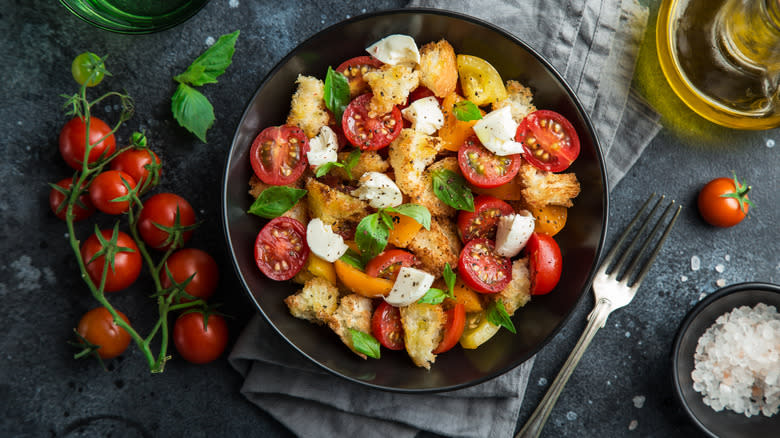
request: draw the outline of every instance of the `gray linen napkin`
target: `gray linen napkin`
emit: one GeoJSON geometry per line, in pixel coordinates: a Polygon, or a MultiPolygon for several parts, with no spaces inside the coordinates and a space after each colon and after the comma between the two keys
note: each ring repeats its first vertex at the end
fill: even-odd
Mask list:
{"type": "MultiPolygon", "coordinates": [[[[241,392],[251,401],[269,413],[295,433],[303,437],[345,436],[411,438],[422,430],[455,437],[507,437],[513,434],[533,363],[533,359],[503,376],[473,387],[441,394],[419,395],[399,394],[369,389],[327,373],[309,362],[284,342],[258,313],[251,321],[239,338],[229,358],[232,366],[246,378],[241,392]]],[[[485,0],[479,1],[413,0],[410,6],[450,9],[480,18],[506,29],[539,50],[568,81],[591,116],[605,155],[610,187],[614,187],[630,168],[659,129],[658,118],[630,89],[639,44],[647,22],[647,9],[633,0],[485,0]]]]}

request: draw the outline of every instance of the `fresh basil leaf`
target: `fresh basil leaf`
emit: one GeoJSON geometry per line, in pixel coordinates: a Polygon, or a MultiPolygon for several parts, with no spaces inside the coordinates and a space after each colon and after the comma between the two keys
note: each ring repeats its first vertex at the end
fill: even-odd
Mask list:
{"type": "Polygon", "coordinates": [[[280,216],[291,208],[302,198],[306,195],[307,190],[299,189],[286,186],[271,186],[264,190],[253,203],[249,208],[248,212],[264,218],[272,219],[280,216]]]}
{"type": "Polygon", "coordinates": [[[413,219],[423,226],[426,230],[430,230],[431,224],[431,215],[428,209],[422,205],[414,204],[403,204],[395,207],[386,208],[385,210],[407,216],[413,219]]]}
{"type": "Polygon", "coordinates": [[[487,313],[487,318],[489,322],[497,326],[503,327],[510,331],[511,333],[516,334],[516,330],[512,321],[501,299],[499,299],[492,304],[487,313]]]}
{"type": "Polygon", "coordinates": [[[361,259],[359,254],[355,251],[351,249],[347,249],[346,253],[338,260],[340,260],[362,271],[366,270],[365,269],[365,265],[361,259]]]}
{"type": "Polygon", "coordinates": [[[191,87],[183,83],[180,83],[171,100],[171,109],[174,117],[180,125],[198,137],[202,142],[206,143],[206,131],[213,125],[215,118],[213,107],[209,101],[203,94],[191,87]]]}
{"type": "Polygon", "coordinates": [[[450,297],[454,297],[454,288],[456,281],[456,275],[453,271],[448,261],[445,265],[443,272],[443,278],[448,289],[450,297]]]}
{"type": "Polygon", "coordinates": [[[354,149],[349,155],[346,160],[343,161],[343,166],[346,172],[349,179],[352,180],[352,175],[351,171],[358,163],[361,156],[361,149],[354,149]]]}
{"type": "Polygon", "coordinates": [[[453,105],[453,113],[457,120],[466,122],[467,121],[480,120],[482,117],[481,113],[478,107],[473,102],[466,100],[458,102],[453,105]]]}
{"type": "Polygon", "coordinates": [[[235,44],[240,32],[241,31],[237,30],[235,32],[221,36],[218,41],[201,54],[188,68],[185,72],[174,77],[177,82],[189,84],[195,86],[200,86],[210,83],[216,83],[219,76],[224,73],[231,63],[233,55],[235,51],[235,44]]]}
{"type": "Polygon", "coordinates": [[[349,327],[349,332],[351,337],[354,349],[359,352],[376,359],[380,359],[380,344],[376,338],[364,332],[349,327]]]}
{"type": "Polygon", "coordinates": [[[383,209],[378,212],[383,223],[387,226],[388,230],[393,229],[394,227],[393,217],[388,214],[386,210],[383,209]]]}
{"type": "Polygon", "coordinates": [[[446,292],[440,289],[436,288],[430,288],[423,297],[418,300],[418,303],[423,304],[438,304],[442,303],[447,296],[446,292]]]}
{"type": "Polygon", "coordinates": [[[383,251],[387,244],[387,240],[389,235],[388,229],[385,223],[381,221],[379,213],[374,213],[363,218],[358,225],[356,229],[355,240],[361,252],[362,260],[369,260],[383,251]]]}
{"type": "Polygon", "coordinates": [[[448,169],[439,169],[431,173],[434,192],[439,199],[446,204],[456,209],[474,212],[474,207],[473,196],[463,176],[455,172],[448,169]]]}
{"type": "Polygon", "coordinates": [[[329,172],[333,167],[344,167],[344,165],[338,162],[327,162],[317,167],[315,174],[316,177],[319,178],[323,176],[329,172]]]}
{"type": "Polygon", "coordinates": [[[324,99],[326,107],[333,113],[336,120],[340,122],[344,111],[349,102],[350,94],[348,79],[342,74],[334,70],[329,65],[324,84],[324,99]]]}

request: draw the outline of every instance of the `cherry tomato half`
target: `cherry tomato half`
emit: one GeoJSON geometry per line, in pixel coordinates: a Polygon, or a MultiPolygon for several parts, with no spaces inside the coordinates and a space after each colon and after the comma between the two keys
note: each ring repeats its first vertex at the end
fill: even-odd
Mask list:
{"type": "Polygon", "coordinates": [[[371,90],[363,77],[364,74],[377,69],[384,64],[374,57],[365,55],[352,58],[344,62],[336,68],[336,71],[343,74],[349,80],[350,96],[354,97],[371,90]]]}
{"type": "Polygon", "coordinates": [[[417,259],[413,254],[403,250],[397,249],[393,249],[384,251],[369,261],[366,265],[365,270],[366,274],[375,277],[384,278],[390,280],[395,280],[401,267],[411,267],[417,265],[417,259]]]}
{"type": "Polygon", "coordinates": [[[342,120],[342,127],[347,140],[353,145],[363,150],[378,150],[390,144],[400,133],[403,127],[403,122],[400,110],[394,105],[392,112],[376,117],[369,117],[369,104],[373,95],[369,92],[352,100],[345,110],[342,120]]]}
{"type": "MultiPolygon", "coordinates": [[[[152,248],[163,251],[169,249],[174,242],[170,232],[159,227],[171,229],[178,223],[182,227],[189,227],[195,224],[196,218],[193,208],[184,198],[172,193],[160,193],[152,196],[145,201],[138,219],[138,230],[144,242],[152,248]]],[[[181,232],[181,244],[186,243],[191,238],[193,230],[181,232]]]]}
{"type": "Polygon", "coordinates": [[[308,138],[300,128],[290,125],[267,127],[254,140],[250,150],[250,161],[255,174],[264,183],[272,185],[285,185],[296,181],[304,171],[308,165],[307,153],[309,149],[308,138]]]}
{"type": "MultiPolygon", "coordinates": [[[[81,170],[86,150],[86,125],[83,118],[75,117],[65,124],[60,132],[59,141],[59,147],[61,155],[67,164],[74,169],[81,170]]],[[[90,117],[90,133],[89,138],[90,144],[94,144],[88,156],[88,163],[91,164],[97,161],[102,157],[106,157],[114,153],[116,146],[115,138],[109,126],[103,121],[96,117],[90,117]]]]}
{"type": "MultiPolygon", "coordinates": [[[[78,197],[78,202],[74,204],[72,211],[74,217],[73,221],[80,221],[89,217],[95,212],[95,208],[91,201],[87,192],[85,192],[78,197]]],[[[66,200],[66,196],[57,189],[52,188],[49,195],[50,208],[60,220],[66,220],[66,215],[67,205],[63,205],[66,200]]],[[[67,190],[71,189],[73,182],[73,178],[69,177],[63,179],[55,184],[67,190]]]]}
{"type": "Polygon", "coordinates": [[[501,216],[513,214],[514,210],[511,205],[499,199],[489,195],[478,195],[474,200],[474,212],[460,211],[458,215],[457,224],[462,240],[465,243],[473,239],[480,238],[486,238],[494,241],[496,233],[498,220],[501,216]]]}
{"type": "Polygon", "coordinates": [[[554,289],[560,278],[562,270],[562,258],[559,246],[555,240],[549,235],[534,232],[525,247],[525,251],[529,258],[529,268],[531,279],[531,291],[532,295],[539,295],[548,293],[554,289]]]}
{"type": "Polygon", "coordinates": [[[116,201],[116,199],[127,196],[136,186],[135,178],[124,172],[113,170],[107,170],[97,175],[90,184],[89,191],[89,197],[95,207],[102,212],[113,215],[118,215],[127,212],[130,204],[129,200],[116,201]]]}
{"type": "Polygon", "coordinates": [[[699,211],[703,219],[710,224],[719,227],[731,227],[742,221],[746,216],[749,210],[750,203],[747,194],[751,187],[740,184],[735,175],[733,179],[723,177],[714,179],[705,185],[699,193],[697,202],[699,211]]]}
{"type": "Polygon", "coordinates": [[[160,166],[160,159],[157,154],[150,149],[130,149],[123,152],[113,159],[110,164],[110,169],[124,172],[132,176],[138,185],[143,185],[145,181],[149,176],[149,171],[148,167],[153,166],[160,166]]]}
{"type": "Polygon", "coordinates": [[[434,354],[444,353],[454,347],[458,342],[464,330],[466,317],[465,308],[462,303],[456,303],[455,306],[447,311],[447,320],[444,333],[443,338],[437,348],[433,350],[434,354]]]}
{"type": "Polygon", "coordinates": [[[511,259],[495,254],[493,241],[483,238],[478,238],[470,241],[465,244],[460,254],[458,265],[458,271],[465,284],[478,292],[485,293],[496,293],[502,291],[510,281],[512,276],[512,268],[511,259]]]}
{"type": "Polygon", "coordinates": [[[465,178],[473,185],[480,188],[493,188],[504,184],[512,180],[518,172],[521,164],[521,158],[520,154],[504,156],[498,156],[482,146],[476,136],[470,136],[458,152],[458,164],[465,178]]]}
{"type": "Polygon", "coordinates": [[[578,136],[572,124],[561,114],[547,110],[538,110],[526,116],[520,124],[516,134],[516,141],[521,142],[525,151],[524,158],[537,168],[548,171],[559,172],[567,169],[580,153],[580,144],[578,136]]]}
{"type": "Polygon", "coordinates": [[[372,335],[379,341],[382,346],[392,350],[400,350],[404,349],[404,334],[399,309],[382,300],[374,312],[372,319],[372,335]]]}
{"type": "MultiPolygon", "coordinates": [[[[91,344],[98,346],[97,352],[100,358],[105,359],[111,359],[117,357],[125,351],[131,341],[131,337],[126,330],[115,324],[114,319],[110,312],[104,307],[98,307],[87,312],[83,315],[78,324],[77,331],[84,339],[91,344]]],[[[129,320],[125,314],[117,310],[118,315],[129,325],[129,320]]]]}
{"type": "MultiPolygon", "coordinates": [[[[129,249],[130,251],[123,250],[116,253],[114,257],[113,269],[108,265],[104,292],[115,292],[126,288],[133,284],[141,272],[142,260],[139,250],[132,238],[125,233],[118,230],[117,247],[129,249]]],[[[96,234],[92,235],[82,243],[80,250],[82,258],[86,264],[86,270],[95,285],[99,287],[103,273],[105,261],[105,255],[101,255],[92,260],[95,254],[103,248],[96,234]]],[[[114,230],[107,229],[99,231],[105,241],[110,241],[114,230]]]]}
{"type": "Polygon", "coordinates": [[[211,362],[219,357],[224,351],[227,345],[228,337],[228,329],[224,318],[216,314],[209,315],[204,327],[204,314],[197,312],[184,313],[176,319],[173,331],[173,339],[176,349],[183,358],[191,363],[200,364],[211,362]]]}
{"type": "Polygon", "coordinates": [[[280,281],[289,279],[295,276],[305,264],[308,258],[309,250],[306,239],[306,229],[298,220],[283,216],[275,218],[268,222],[258,234],[255,244],[254,253],[257,266],[268,278],[280,281]]]}
{"type": "MultiPolygon", "coordinates": [[[[207,252],[194,248],[185,248],[172,253],[165,263],[165,267],[169,270],[174,281],[180,284],[192,277],[184,289],[186,293],[196,298],[206,300],[212,296],[218,284],[219,276],[219,270],[216,262],[207,252]]],[[[160,273],[160,280],[163,288],[169,288],[172,284],[164,268],[160,273]]],[[[191,301],[186,298],[182,298],[182,302],[191,301]]]]}

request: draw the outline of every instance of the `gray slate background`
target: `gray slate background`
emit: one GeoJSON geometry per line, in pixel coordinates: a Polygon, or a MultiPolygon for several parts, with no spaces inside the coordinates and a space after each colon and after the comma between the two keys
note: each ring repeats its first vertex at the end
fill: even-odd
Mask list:
{"type": "MultiPolygon", "coordinates": [[[[136,100],[136,115],[117,138],[123,144],[132,130],[145,129],[152,145],[164,161],[161,191],[173,191],[188,199],[204,223],[189,245],[209,251],[218,261],[222,275],[216,300],[224,302],[233,340],[253,311],[230,266],[219,220],[220,186],[225,155],[243,107],[266,73],[295,45],[317,31],[352,15],[406,5],[401,0],[359,1],[332,4],[322,1],[214,0],[192,20],[172,30],[148,36],[128,37],[99,31],[73,17],[55,1],[0,0],[0,44],[5,57],[0,66],[0,150],[3,161],[0,167],[0,312],[0,436],[40,437],[45,436],[290,436],[288,430],[239,395],[241,381],[224,358],[204,367],[173,360],[162,375],[149,375],[141,354],[132,347],[104,371],[91,361],[75,361],[66,342],[80,315],[95,305],[79,278],[65,235],[65,226],[49,212],[47,183],[71,175],[56,149],[59,130],[65,121],[59,95],[77,91],[68,69],[74,56],[86,50],[110,54],[108,87],[124,87],[136,100]],[[169,78],[185,69],[206,47],[206,40],[241,28],[234,64],[218,83],[205,88],[218,117],[205,146],[174,123],[168,106],[175,84],[169,78]]],[[[742,132],[723,129],[698,120],[678,104],[663,107],[666,127],[611,195],[609,238],[610,243],[649,191],[660,191],[682,202],[685,208],[675,232],[630,308],[614,313],[580,363],[545,427],[543,436],[608,436],[685,437],[701,435],[685,418],[672,397],[668,355],[677,324],[702,294],[717,290],[717,279],[732,284],[747,281],[779,282],[780,262],[778,255],[778,147],[780,131],[742,132]],[[703,183],[716,176],[729,176],[732,169],[755,186],[752,196],[758,206],[747,221],[732,229],[722,230],[706,226],[696,213],[695,195],[703,183]],[[691,271],[690,257],[700,257],[702,269],[691,271]]],[[[593,301],[589,295],[555,339],[538,355],[520,419],[528,418],[578,337],[593,301]]],[[[129,290],[110,297],[136,324],[149,326],[156,311],[147,298],[152,283],[146,278],[129,290]]],[[[650,100],[670,91],[652,75],[639,79],[650,100]]],[[[100,110],[107,119],[117,114],[112,106],[100,110]]],[[[110,219],[100,216],[100,224],[109,225],[110,219]]]]}

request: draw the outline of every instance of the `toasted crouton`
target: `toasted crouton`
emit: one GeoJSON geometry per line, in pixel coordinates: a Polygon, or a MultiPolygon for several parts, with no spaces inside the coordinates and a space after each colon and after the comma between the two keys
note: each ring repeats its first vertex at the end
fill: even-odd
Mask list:
{"type": "Polygon", "coordinates": [[[325,106],[324,95],[324,83],[315,77],[300,75],[296,79],[297,88],[292,97],[291,105],[291,109],[286,123],[300,127],[309,138],[316,136],[322,127],[329,124],[330,118],[330,114],[325,106]]]}
{"type": "Polygon", "coordinates": [[[573,204],[572,199],[579,195],[580,189],[580,185],[575,174],[571,173],[558,174],[538,169],[532,165],[524,161],[518,174],[522,187],[521,193],[526,203],[533,207],[542,207],[546,205],[556,205],[570,208],[573,204]]]}
{"type": "Polygon", "coordinates": [[[431,222],[430,230],[421,229],[413,238],[407,247],[417,256],[423,269],[435,277],[441,276],[446,263],[449,263],[451,267],[457,266],[458,258],[461,248],[460,242],[454,230],[449,227],[449,221],[440,222],[434,219],[431,222]]]}
{"type": "MultiPolygon", "coordinates": [[[[297,220],[303,224],[307,223],[309,219],[308,212],[308,208],[305,199],[300,199],[295,205],[281,215],[284,216],[289,217],[297,220]]],[[[271,186],[262,182],[255,175],[251,175],[249,183],[250,187],[249,191],[250,195],[256,198],[266,189],[271,186]]],[[[301,187],[301,183],[300,180],[290,186],[301,187]]]]}
{"type": "Polygon", "coordinates": [[[525,305],[531,298],[531,293],[530,288],[531,284],[527,258],[523,258],[514,261],[512,265],[512,278],[508,285],[500,292],[491,296],[495,300],[501,299],[507,312],[510,316],[514,314],[516,310],[525,305]]]}
{"type": "Polygon", "coordinates": [[[421,205],[427,208],[432,216],[449,216],[454,214],[454,209],[443,202],[438,198],[433,190],[432,173],[441,169],[445,169],[457,172],[459,167],[458,162],[456,157],[446,157],[430,165],[424,172],[421,178],[421,182],[414,190],[407,194],[409,197],[409,202],[421,205]]]}
{"type": "Polygon", "coordinates": [[[446,314],[440,305],[414,303],[400,308],[401,321],[404,332],[404,338],[405,348],[415,365],[429,369],[431,364],[435,361],[436,355],[432,353],[438,346],[442,339],[447,318],[446,314]]]}
{"type": "Polygon", "coordinates": [[[420,48],[420,60],[418,68],[420,72],[420,83],[432,91],[438,97],[442,98],[455,91],[457,83],[458,76],[455,52],[451,45],[445,39],[438,42],[431,42],[425,45],[420,48]]]}
{"type": "Polygon", "coordinates": [[[310,178],[305,185],[308,192],[307,200],[310,215],[314,218],[319,218],[327,225],[332,225],[338,222],[343,221],[356,222],[369,213],[368,204],[361,200],[339,190],[319,182],[315,178],[310,178]]]}
{"type": "Polygon", "coordinates": [[[351,294],[342,297],[336,310],[328,317],[326,321],[328,325],[341,339],[351,350],[364,359],[366,359],[366,355],[355,350],[352,335],[349,329],[353,329],[359,331],[369,334],[371,333],[372,301],[368,298],[355,294],[351,294]]]}
{"type": "Polygon", "coordinates": [[[327,280],[321,277],[313,277],[305,283],[302,289],[297,293],[289,296],[284,300],[288,307],[292,315],[298,318],[321,324],[337,310],[339,294],[338,288],[327,280]]]}
{"type": "MultiPolygon", "coordinates": [[[[363,151],[355,166],[351,170],[351,180],[343,168],[336,167],[331,170],[331,174],[336,176],[343,181],[358,181],[362,175],[367,172],[378,172],[383,173],[387,171],[389,167],[388,162],[384,159],[375,151],[363,151]]],[[[344,162],[350,154],[350,152],[340,152],[338,155],[339,162],[344,162]]]]}
{"type": "Polygon", "coordinates": [[[369,116],[374,117],[388,113],[392,111],[394,105],[400,105],[405,103],[410,92],[419,86],[419,72],[406,65],[401,64],[397,65],[393,65],[385,64],[378,70],[367,72],[363,77],[371,88],[373,95],[370,104],[369,116]]]}
{"type": "Polygon", "coordinates": [[[531,90],[515,80],[508,80],[506,86],[508,97],[493,104],[492,109],[496,110],[509,105],[513,120],[519,123],[530,113],[537,110],[532,101],[533,96],[531,90]]]}
{"type": "Polygon", "coordinates": [[[408,196],[422,192],[424,183],[422,177],[424,169],[433,162],[442,145],[438,137],[429,136],[410,129],[403,129],[398,137],[389,145],[388,160],[394,171],[396,183],[401,191],[408,196]]]}

